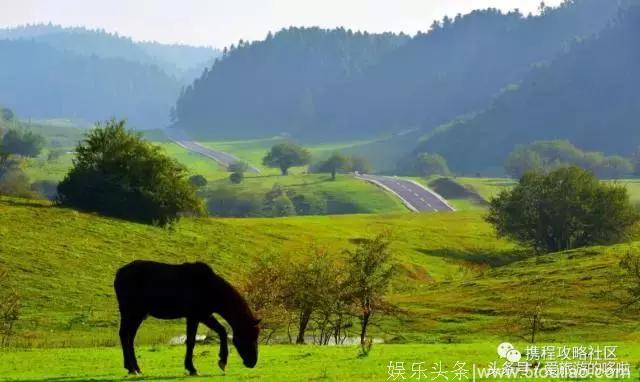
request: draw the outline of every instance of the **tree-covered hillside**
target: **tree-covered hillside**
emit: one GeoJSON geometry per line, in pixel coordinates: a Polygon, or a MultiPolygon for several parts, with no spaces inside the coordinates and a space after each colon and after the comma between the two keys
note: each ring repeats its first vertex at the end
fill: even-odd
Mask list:
{"type": "Polygon", "coordinates": [[[540,65],[527,76],[522,83],[503,92],[487,110],[472,118],[455,123],[429,139],[417,150],[435,152],[444,155],[453,169],[466,172],[481,171],[501,165],[516,145],[544,139],[566,139],[580,147],[593,151],[630,156],[640,144],[640,73],[640,47],[636,41],[640,33],[640,7],[632,7],[620,14],[613,23],[594,38],[575,42],[567,53],[561,55],[549,65],[540,65]]]}
{"type": "Polygon", "coordinates": [[[243,44],[229,52],[180,96],[177,105],[177,119],[180,126],[202,135],[217,137],[242,136],[268,136],[283,132],[302,138],[320,138],[325,140],[372,136],[418,128],[428,130],[459,115],[486,107],[502,88],[521,79],[533,64],[553,59],[572,40],[589,36],[601,30],[617,11],[618,2],[605,0],[571,0],[556,8],[544,8],[540,16],[525,16],[516,11],[505,14],[493,8],[433,23],[428,33],[422,33],[410,39],[405,36],[360,34],[342,30],[288,29],[257,43],[243,44]]]}
{"type": "Polygon", "coordinates": [[[141,128],[157,128],[166,126],[170,107],[179,92],[179,85],[176,80],[155,66],[137,63],[117,58],[101,58],[94,56],[84,56],[65,51],[55,49],[46,44],[27,40],[0,40],[0,50],[3,56],[0,65],[0,103],[8,106],[24,118],[43,118],[60,117],[79,118],[89,121],[104,120],[116,116],[127,118],[133,126],[141,128]]]}
{"type": "Polygon", "coordinates": [[[32,40],[44,43],[60,50],[66,50],[84,56],[95,56],[103,58],[117,58],[149,65],[155,65],[171,76],[190,82],[197,77],[190,73],[196,72],[200,76],[205,66],[209,66],[213,59],[221,53],[216,49],[175,44],[163,44],[155,42],[135,42],[131,38],[110,33],[100,30],[93,30],[82,27],[67,28],[56,25],[46,24],[38,24],[4,29],[0,29],[0,39],[11,39],[32,40]]]}
{"type": "Polygon", "coordinates": [[[317,115],[317,99],[375,63],[408,40],[405,35],[356,33],[344,29],[326,30],[315,28],[290,28],[269,36],[264,41],[249,43],[242,42],[225,52],[221,60],[186,89],[177,101],[176,114],[179,125],[202,134],[219,137],[260,137],[284,132],[298,136],[320,126],[316,123],[317,115]]]}

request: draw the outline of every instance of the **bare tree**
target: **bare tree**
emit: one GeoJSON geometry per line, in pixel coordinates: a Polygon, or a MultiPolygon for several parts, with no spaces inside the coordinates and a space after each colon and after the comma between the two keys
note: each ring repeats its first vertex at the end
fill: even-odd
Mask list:
{"type": "Polygon", "coordinates": [[[557,298],[553,288],[559,287],[542,277],[536,277],[528,282],[525,286],[515,292],[511,301],[511,315],[507,321],[507,329],[510,333],[517,334],[524,339],[534,344],[540,331],[544,329],[548,319],[547,315],[549,307],[553,305],[557,298]]]}

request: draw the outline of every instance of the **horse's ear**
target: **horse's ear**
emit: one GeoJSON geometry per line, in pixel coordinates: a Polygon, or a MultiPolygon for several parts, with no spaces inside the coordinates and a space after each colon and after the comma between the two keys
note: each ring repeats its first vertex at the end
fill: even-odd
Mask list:
{"type": "Polygon", "coordinates": [[[254,320],[254,326],[258,326],[262,320],[261,319],[258,319],[254,320]]]}

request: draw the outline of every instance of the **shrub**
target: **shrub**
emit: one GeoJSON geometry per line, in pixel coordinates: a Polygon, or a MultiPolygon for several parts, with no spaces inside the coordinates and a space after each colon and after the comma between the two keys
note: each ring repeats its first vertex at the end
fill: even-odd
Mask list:
{"type": "Polygon", "coordinates": [[[201,188],[206,186],[207,185],[207,181],[205,177],[201,175],[194,175],[190,177],[189,178],[189,183],[195,187],[197,188],[201,188]]]}
{"type": "Polygon", "coordinates": [[[98,124],[76,148],[76,156],[73,167],[58,187],[58,199],[61,204],[79,209],[142,222],[166,225],[178,219],[181,214],[203,214],[204,210],[202,202],[196,195],[194,187],[186,180],[187,170],[175,160],[165,155],[158,146],[154,146],[142,139],[141,135],[127,130],[124,121],[112,120],[103,124],[98,124]]]}
{"type": "Polygon", "coordinates": [[[27,131],[15,129],[9,129],[4,135],[0,147],[0,151],[10,154],[13,154],[28,157],[34,157],[38,156],[44,147],[45,141],[43,137],[30,131],[27,131]]]}
{"type": "Polygon", "coordinates": [[[592,174],[577,167],[563,167],[546,175],[540,172],[528,172],[520,180],[519,184],[511,190],[504,191],[490,201],[490,209],[486,220],[495,227],[498,235],[508,237],[533,248],[537,251],[550,252],[590,245],[619,242],[627,237],[632,228],[640,219],[639,213],[630,203],[626,188],[617,185],[603,184],[592,174]]]}

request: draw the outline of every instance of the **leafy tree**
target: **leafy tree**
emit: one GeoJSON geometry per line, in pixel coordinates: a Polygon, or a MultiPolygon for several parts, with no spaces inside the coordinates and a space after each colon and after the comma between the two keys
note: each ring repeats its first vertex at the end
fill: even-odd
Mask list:
{"type": "Polygon", "coordinates": [[[248,169],[248,164],[241,161],[236,161],[238,162],[231,163],[228,168],[228,171],[231,172],[230,177],[230,181],[235,184],[241,183],[244,179],[244,174],[248,169]]]}
{"type": "Polygon", "coordinates": [[[287,194],[289,198],[293,204],[297,215],[319,215],[327,213],[327,203],[326,199],[316,195],[310,194],[297,194],[288,191],[287,194]]]}
{"type": "Polygon", "coordinates": [[[355,251],[347,251],[347,287],[352,300],[356,307],[361,328],[360,333],[361,346],[365,346],[368,327],[375,312],[384,312],[389,306],[383,299],[389,287],[393,270],[390,246],[390,235],[386,232],[378,235],[372,239],[364,239],[359,241],[355,251]]]}
{"type": "Polygon", "coordinates": [[[423,176],[440,175],[447,176],[451,174],[446,161],[443,157],[438,154],[426,153],[422,153],[417,156],[415,163],[415,167],[417,174],[423,176]]]}
{"type": "Polygon", "coordinates": [[[296,215],[296,210],[294,205],[281,187],[277,184],[275,184],[270,191],[266,193],[263,207],[266,216],[277,217],[296,215]]]}
{"type": "Polygon", "coordinates": [[[339,153],[334,153],[325,161],[321,164],[320,169],[321,172],[327,172],[331,173],[331,179],[334,180],[336,179],[336,172],[341,171],[349,170],[352,166],[351,162],[349,158],[339,153]]]}
{"type": "Polygon", "coordinates": [[[351,166],[352,164],[351,170],[362,174],[366,174],[371,172],[372,171],[372,167],[369,161],[364,157],[357,156],[353,156],[352,158],[351,156],[351,166]]]}
{"type": "Polygon", "coordinates": [[[514,178],[519,179],[522,175],[528,171],[540,171],[543,167],[543,161],[538,153],[524,146],[519,146],[508,156],[505,166],[506,173],[514,178]]]}
{"type": "Polygon", "coordinates": [[[234,184],[241,184],[244,179],[244,173],[240,172],[232,172],[229,177],[230,181],[234,184]]]}
{"type": "Polygon", "coordinates": [[[541,171],[548,172],[564,166],[573,165],[581,167],[592,172],[600,178],[613,179],[629,175],[633,172],[633,166],[629,160],[620,156],[607,156],[598,152],[589,152],[583,151],[566,140],[555,140],[551,141],[538,141],[528,145],[518,145],[507,159],[505,166],[507,173],[513,177],[518,178],[528,171],[541,171]]]}
{"type": "Polygon", "coordinates": [[[208,182],[204,176],[197,174],[190,177],[189,178],[189,183],[193,186],[197,188],[201,188],[206,186],[208,182]]]}
{"type": "Polygon", "coordinates": [[[301,166],[309,164],[311,157],[309,151],[300,146],[290,143],[282,143],[273,146],[268,154],[263,159],[263,164],[268,167],[279,168],[281,171],[282,175],[287,175],[289,168],[295,166],[301,166]]]}
{"type": "Polygon", "coordinates": [[[311,253],[298,262],[293,265],[294,270],[290,273],[290,277],[285,294],[285,300],[290,310],[295,311],[298,317],[298,333],[296,337],[296,343],[301,344],[305,343],[305,333],[313,313],[323,305],[323,303],[331,291],[331,286],[335,281],[335,267],[330,258],[329,254],[325,249],[317,247],[313,247],[311,253]]]}
{"type": "Polygon", "coordinates": [[[9,122],[13,120],[15,116],[12,110],[11,109],[0,106],[0,120],[5,122],[9,122]]]}
{"type": "Polygon", "coordinates": [[[3,136],[0,150],[6,153],[11,154],[19,155],[27,157],[35,157],[39,155],[45,144],[45,139],[41,136],[30,131],[14,129],[9,129],[3,136]]]}
{"type": "Polygon", "coordinates": [[[29,178],[23,170],[18,167],[12,166],[4,170],[0,169],[0,195],[5,195],[26,198],[34,198],[38,196],[31,190],[29,178]]]}
{"type": "Polygon", "coordinates": [[[617,185],[603,184],[589,172],[577,167],[564,167],[553,171],[547,175],[537,172],[527,172],[520,180],[519,184],[511,190],[504,191],[490,201],[490,209],[486,220],[494,226],[498,235],[508,237],[533,248],[537,251],[552,252],[590,245],[617,242],[623,239],[640,218],[639,214],[630,203],[626,188],[617,185]]]}
{"type": "Polygon", "coordinates": [[[59,202],[63,205],[107,215],[149,223],[165,225],[177,220],[182,213],[199,214],[204,213],[203,203],[196,195],[194,187],[188,181],[186,168],[163,153],[160,147],[151,144],[142,139],[140,135],[127,130],[124,121],[111,120],[103,124],[98,124],[77,147],[73,167],[58,187],[59,202]]]}

